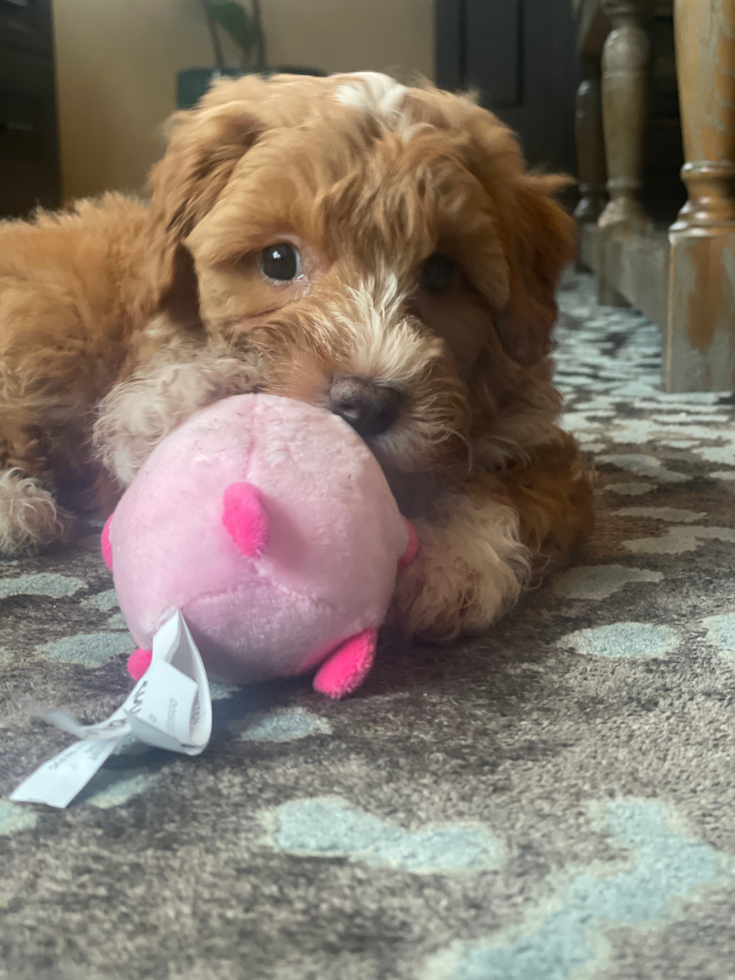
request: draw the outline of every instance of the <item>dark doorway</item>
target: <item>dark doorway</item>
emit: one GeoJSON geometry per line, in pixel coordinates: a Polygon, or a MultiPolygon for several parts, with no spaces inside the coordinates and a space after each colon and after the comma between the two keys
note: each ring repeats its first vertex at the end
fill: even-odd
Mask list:
{"type": "Polygon", "coordinates": [[[526,156],[531,164],[572,174],[577,171],[574,137],[574,102],[577,83],[576,25],[572,17],[570,0],[436,0],[436,81],[440,87],[452,90],[473,89],[478,90],[483,105],[492,110],[519,135],[526,156]]]}

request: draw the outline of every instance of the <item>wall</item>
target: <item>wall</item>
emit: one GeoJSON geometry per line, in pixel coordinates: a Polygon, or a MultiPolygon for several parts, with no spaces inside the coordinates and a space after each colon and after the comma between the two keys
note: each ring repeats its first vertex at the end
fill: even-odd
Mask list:
{"type": "MultiPolygon", "coordinates": [[[[113,189],[138,191],[144,184],[146,172],[163,151],[160,125],[175,108],[175,75],[181,69],[211,64],[212,58],[209,36],[198,0],[54,0],[59,121],[63,190],[65,200],[113,189]]],[[[433,75],[433,0],[262,0],[269,64],[306,65],[328,71],[384,69],[433,75]]]]}

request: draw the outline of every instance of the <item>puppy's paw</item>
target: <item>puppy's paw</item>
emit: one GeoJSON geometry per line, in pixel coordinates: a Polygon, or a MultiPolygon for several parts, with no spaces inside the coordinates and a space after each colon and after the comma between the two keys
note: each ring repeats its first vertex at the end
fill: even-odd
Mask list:
{"type": "Polygon", "coordinates": [[[42,487],[36,479],[24,476],[19,469],[0,471],[0,554],[11,555],[36,551],[48,544],[61,538],[71,523],[71,517],[57,505],[51,493],[42,487]]]}
{"type": "Polygon", "coordinates": [[[394,602],[410,632],[423,640],[434,642],[451,642],[464,632],[475,633],[485,630],[515,603],[528,579],[530,567],[527,548],[520,542],[518,518],[510,508],[491,498],[457,494],[442,501],[437,523],[417,522],[416,529],[421,545],[418,560],[404,571],[398,579],[394,602]]]}

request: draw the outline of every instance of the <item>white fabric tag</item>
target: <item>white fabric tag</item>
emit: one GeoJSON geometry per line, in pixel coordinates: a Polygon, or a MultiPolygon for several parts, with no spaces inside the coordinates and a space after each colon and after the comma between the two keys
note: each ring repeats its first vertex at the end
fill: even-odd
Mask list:
{"type": "Polygon", "coordinates": [[[81,739],[41,766],[10,795],[10,801],[41,803],[60,808],[66,807],[91,779],[126,736],[132,732],[143,742],[158,747],[190,755],[200,754],[209,742],[212,725],[211,695],[207,676],[199,653],[181,613],[177,610],[158,631],[153,639],[151,664],[122,706],[103,722],[85,726],[63,710],[55,710],[42,714],[44,719],[81,739]]]}

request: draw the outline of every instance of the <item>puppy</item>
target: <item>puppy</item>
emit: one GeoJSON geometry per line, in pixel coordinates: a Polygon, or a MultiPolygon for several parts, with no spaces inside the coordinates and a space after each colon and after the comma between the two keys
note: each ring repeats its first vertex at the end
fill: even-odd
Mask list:
{"type": "Polygon", "coordinates": [[[70,509],[92,506],[105,515],[155,445],[192,412],[216,399],[244,391],[271,392],[314,403],[344,417],[369,442],[422,543],[421,559],[400,579],[396,609],[411,632],[442,640],[486,627],[514,602],[535,571],[567,557],[592,528],[592,492],[573,440],[556,426],[562,402],[552,383],[551,340],[557,279],[574,252],[571,220],[551,198],[564,181],[527,172],[514,136],[492,115],[461,95],[403,86],[381,74],[364,73],[323,78],[252,77],[217,83],[195,110],[174,116],[167,153],[153,171],[150,205],[113,194],[63,212],[0,225],[0,551],[10,554],[49,543],[65,533],[70,509]]]}

